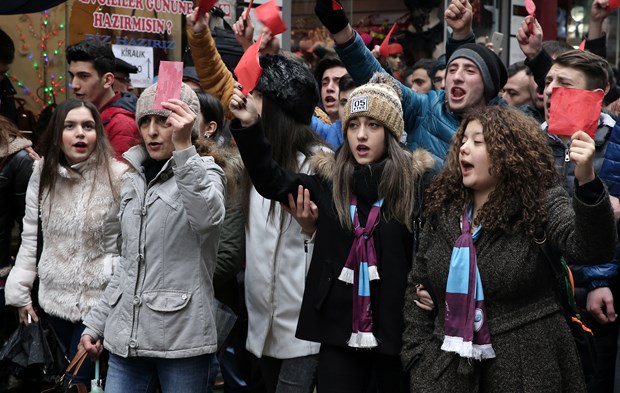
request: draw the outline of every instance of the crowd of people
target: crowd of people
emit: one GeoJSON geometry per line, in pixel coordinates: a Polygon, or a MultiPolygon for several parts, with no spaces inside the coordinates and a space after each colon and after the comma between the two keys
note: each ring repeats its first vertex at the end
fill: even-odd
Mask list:
{"type": "MultiPolygon", "coordinates": [[[[337,0],[316,0],[315,13],[330,36],[316,63],[279,48],[278,38],[265,31],[260,57],[261,75],[248,95],[222,58],[209,27],[211,15],[195,11],[185,19],[193,64],[185,67],[180,96],[156,103],[157,82],[136,95],[129,78],[136,68],[114,57],[111,49],[96,41],[81,41],[65,49],[73,97],[57,105],[36,146],[21,135],[8,111],[0,119],[0,270],[2,341],[10,332],[11,305],[20,324],[48,321],[66,348],[69,360],[85,350],[90,358],[76,375],[68,373],[63,383],[91,384],[97,359],[106,359],[105,392],[212,392],[220,374],[227,392],[313,393],[533,391],[620,392],[619,329],[614,303],[618,290],[620,195],[620,125],[616,125],[619,91],[613,67],[605,60],[603,22],[609,15],[608,0],[593,0],[586,51],[544,40],[542,28],[533,15],[524,18],[515,36],[526,60],[506,66],[494,50],[477,43],[472,28],[473,9],[468,0],[451,0],[443,15],[450,31],[443,56],[407,63],[402,45],[392,42],[386,59],[355,30],[337,0]],[[576,303],[593,334],[594,365],[586,368],[560,305],[557,278],[548,262],[547,246],[572,268],[576,303]],[[604,100],[594,129],[557,130],[558,87],[600,93],[604,100]],[[13,224],[20,224],[20,245],[16,255],[11,248],[13,224]]],[[[241,47],[251,47],[255,26],[245,13],[232,27],[241,47]]],[[[0,30],[0,66],[12,63],[11,39],[0,30]]]]}

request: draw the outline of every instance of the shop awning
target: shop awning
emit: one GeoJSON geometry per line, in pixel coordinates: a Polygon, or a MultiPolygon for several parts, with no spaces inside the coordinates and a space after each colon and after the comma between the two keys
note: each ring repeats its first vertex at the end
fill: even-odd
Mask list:
{"type": "Polygon", "coordinates": [[[11,0],[9,1],[5,0],[0,2],[0,15],[4,15],[19,14],[40,12],[49,9],[67,1],[65,0],[11,0]]]}

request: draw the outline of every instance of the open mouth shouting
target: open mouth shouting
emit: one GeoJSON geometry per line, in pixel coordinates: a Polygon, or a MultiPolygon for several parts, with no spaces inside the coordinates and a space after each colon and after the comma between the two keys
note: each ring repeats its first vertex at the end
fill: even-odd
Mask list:
{"type": "Polygon", "coordinates": [[[80,141],[73,144],[74,149],[79,153],[83,153],[87,152],[88,148],[88,146],[85,142],[81,141],[80,141]]]}
{"type": "Polygon", "coordinates": [[[451,97],[452,101],[459,102],[463,100],[466,94],[465,90],[459,87],[453,87],[450,92],[451,97]]]}
{"type": "Polygon", "coordinates": [[[466,160],[461,160],[460,163],[462,175],[465,176],[469,175],[473,170],[475,166],[466,160]]]}

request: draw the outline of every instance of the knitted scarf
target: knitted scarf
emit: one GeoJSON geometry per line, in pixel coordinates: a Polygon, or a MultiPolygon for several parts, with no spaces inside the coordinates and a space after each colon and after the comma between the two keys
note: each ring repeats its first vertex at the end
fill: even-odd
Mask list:
{"type": "Polygon", "coordinates": [[[450,262],[446,291],[446,310],[444,326],[445,335],[441,349],[448,352],[457,352],[461,357],[472,358],[478,360],[494,358],[495,354],[491,344],[491,338],[486,313],[482,283],[477,265],[476,249],[474,244],[482,230],[482,226],[477,227],[473,234],[470,233],[472,209],[466,207],[463,212],[461,223],[461,234],[454,246],[450,262]]]}
{"type": "Polygon", "coordinates": [[[373,333],[373,325],[370,292],[370,280],[380,280],[377,268],[377,260],[374,242],[373,232],[380,219],[380,210],[384,199],[379,199],[371,208],[365,227],[360,225],[357,209],[357,196],[352,194],[350,210],[353,223],[355,238],[345,264],[338,279],[346,283],[353,284],[353,300],[352,333],[348,342],[349,347],[362,348],[372,348],[378,345],[377,341],[373,333]]]}

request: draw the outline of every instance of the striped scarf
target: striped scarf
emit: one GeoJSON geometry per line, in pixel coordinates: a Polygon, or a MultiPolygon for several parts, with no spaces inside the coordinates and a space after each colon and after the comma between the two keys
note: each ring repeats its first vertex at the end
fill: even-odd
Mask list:
{"type": "Polygon", "coordinates": [[[350,211],[353,223],[355,238],[345,264],[338,279],[349,284],[353,284],[353,300],[352,333],[348,342],[348,346],[358,348],[372,348],[378,345],[377,341],[373,333],[373,324],[370,293],[370,280],[379,280],[376,253],[374,243],[373,231],[379,222],[381,207],[384,199],[379,199],[371,208],[365,227],[361,227],[357,211],[357,196],[353,194],[351,200],[350,211]]]}
{"type": "Polygon", "coordinates": [[[478,360],[494,358],[495,354],[491,344],[491,338],[486,313],[482,283],[477,265],[476,249],[474,244],[482,230],[482,226],[477,227],[472,235],[470,232],[472,207],[464,209],[461,221],[461,234],[454,246],[451,257],[446,290],[446,310],[444,326],[445,335],[441,349],[448,352],[457,352],[461,357],[472,358],[478,360]]]}

